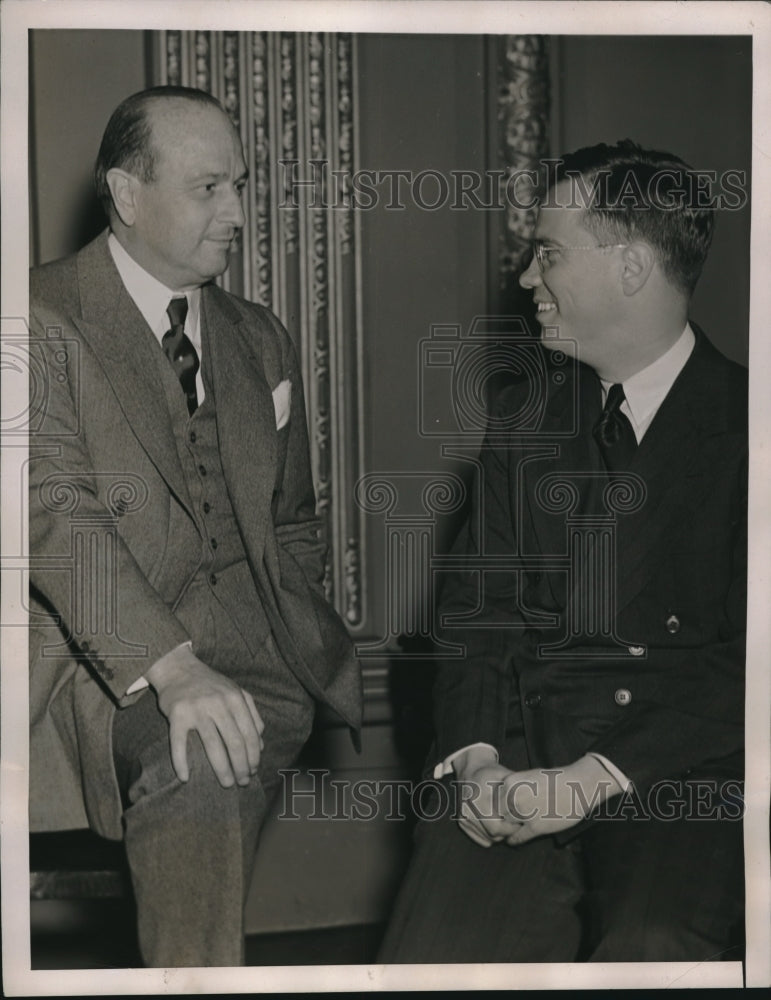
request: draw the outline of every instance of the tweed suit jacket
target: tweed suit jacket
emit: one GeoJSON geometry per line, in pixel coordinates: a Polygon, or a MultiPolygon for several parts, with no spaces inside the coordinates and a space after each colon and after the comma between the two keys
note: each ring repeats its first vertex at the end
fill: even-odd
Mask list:
{"type": "MultiPolygon", "coordinates": [[[[158,343],[124,287],[110,255],[105,232],[76,255],[31,272],[31,397],[41,401],[30,439],[30,681],[31,737],[30,821],[32,830],[63,829],[90,825],[105,836],[120,837],[120,800],[112,765],[111,730],[114,711],[147,693],[125,693],[160,656],[189,638],[173,610],[201,562],[202,545],[175,444],[157,366],[158,343]],[[108,552],[112,583],[104,590],[114,604],[103,609],[104,595],[84,601],[74,580],[93,587],[98,571],[80,573],[72,539],[84,525],[108,552]]],[[[207,284],[201,290],[201,328],[209,346],[222,469],[252,575],[282,660],[315,699],[328,705],[357,733],[361,723],[361,678],[346,629],[323,595],[324,543],[311,479],[301,377],[291,341],[278,320],[267,310],[207,284]],[[292,384],[290,422],[277,430],[272,391],[286,379],[292,384]]]]}
{"type": "MultiPolygon", "coordinates": [[[[518,429],[489,435],[480,455],[474,505],[454,552],[489,558],[489,572],[457,571],[447,578],[440,606],[447,641],[464,645],[465,656],[442,661],[436,678],[434,762],[478,740],[501,748],[507,738],[515,750],[508,767],[565,766],[589,751],[604,755],[643,791],[658,780],[728,766],[740,772],[743,742],[747,531],[747,370],[723,357],[697,328],[693,352],[652,421],[629,468],[639,495],[625,510],[623,500],[611,516],[614,547],[606,550],[614,577],[607,630],[569,629],[581,582],[571,577],[565,504],[559,505],[559,479],[582,484],[604,473],[590,431],[601,410],[599,383],[594,371],[578,363],[566,379],[548,382],[537,435],[526,436],[518,429]],[[494,567],[495,557],[516,556],[524,569],[494,567]]],[[[498,429],[523,409],[529,387],[521,384],[502,391],[495,410],[498,429]]]]}

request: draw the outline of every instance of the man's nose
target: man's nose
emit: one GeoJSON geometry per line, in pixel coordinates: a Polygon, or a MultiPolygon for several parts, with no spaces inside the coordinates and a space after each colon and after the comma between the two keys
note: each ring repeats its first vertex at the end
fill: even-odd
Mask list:
{"type": "Polygon", "coordinates": [[[542,280],[540,271],[536,259],[535,254],[533,254],[528,266],[522,273],[519,278],[519,283],[523,288],[528,289],[536,287],[542,280]]]}
{"type": "Polygon", "coordinates": [[[221,206],[220,214],[220,221],[227,223],[235,228],[239,229],[243,227],[245,223],[245,216],[242,203],[242,198],[240,193],[236,188],[231,187],[224,196],[224,200],[221,206]]]}

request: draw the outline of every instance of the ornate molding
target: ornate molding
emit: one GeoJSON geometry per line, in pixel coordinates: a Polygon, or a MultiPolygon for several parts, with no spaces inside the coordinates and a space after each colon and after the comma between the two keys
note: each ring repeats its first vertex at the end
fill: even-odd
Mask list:
{"type": "Polygon", "coordinates": [[[331,554],[326,571],[326,590],[352,631],[367,628],[364,515],[354,498],[354,486],[361,476],[363,460],[360,430],[362,423],[361,262],[358,220],[352,206],[352,176],[358,165],[356,118],[356,38],[350,34],[307,33],[172,31],[160,33],[156,75],[159,82],[197,86],[214,94],[222,103],[241,134],[250,175],[245,201],[247,220],[239,246],[232,254],[230,267],[221,280],[223,287],[270,307],[286,325],[297,347],[304,378],[314,476],[319,512],[325,524],[331,554]]]}
{"type": "MultiPolygon", "coordinates": [[[[520,171],[540,170],[540,160],[548,154],[548,132],[550,104],[548,37],[537,35],[506,35],[496,39],[498,159],[505,172],[506,191],[512,178],[525,176],[520,171]]],[[[535,222],[535,209],[518,207],[517,203],[528,204],[530,189],[517,198],[506,197],[504,222],[499,241],[499,276],[501,288],[509,287],[522,265],[535,222]]]]}

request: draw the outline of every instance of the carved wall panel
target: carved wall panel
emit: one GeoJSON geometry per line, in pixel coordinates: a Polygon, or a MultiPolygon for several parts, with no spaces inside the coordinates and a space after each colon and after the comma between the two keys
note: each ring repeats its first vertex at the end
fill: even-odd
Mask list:
{"type": "Polygon", "coordinates": [[[525,260],[535,221],[536,209],[528,207],[532,193],[525,171],[539,170],[541,158],[549,155],[550,84],[549,69],[549,37],[537,35],[506,35],[493,38],[491,44],[497,90],[495,110],[496,117],[497,163],[492,165],[504,169],[507,195],[505,199],[505,213],[499,236],[499,288],[511,288],[525,260]],[[522,177],[518,184],[514,177],[522,177]]]}
{"type": "Polygon", "coordinates": [[[250,177],[244,203],[247,220],[227,273],[219,280],[226,289],[271,308],[287,326],[301,357],[308,413],[313,471],[320,513],[326,526],[330,548],[325,584],[328,594],[353,632],[366,627],[362,512],[355,503],[354,488],[362,469],[360,246],[356,216],[352,209],[350,179],[357,165],[356,106],[356,41],[352,34],[195,31],[167,31],[153,35],[157,83],[199,87],[218,97],[241,134],[250,177]]]}

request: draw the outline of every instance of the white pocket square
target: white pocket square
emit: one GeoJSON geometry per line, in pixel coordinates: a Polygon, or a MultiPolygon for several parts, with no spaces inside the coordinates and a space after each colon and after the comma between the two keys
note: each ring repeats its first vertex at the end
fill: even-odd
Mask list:
{"type": "Polygon", "coordinates": [[[291,395],[292,385],[290,380],[282,380],[272,392],[275,412],[277,430],[281,430],[289,421],[291,404],[291,395]]]}

